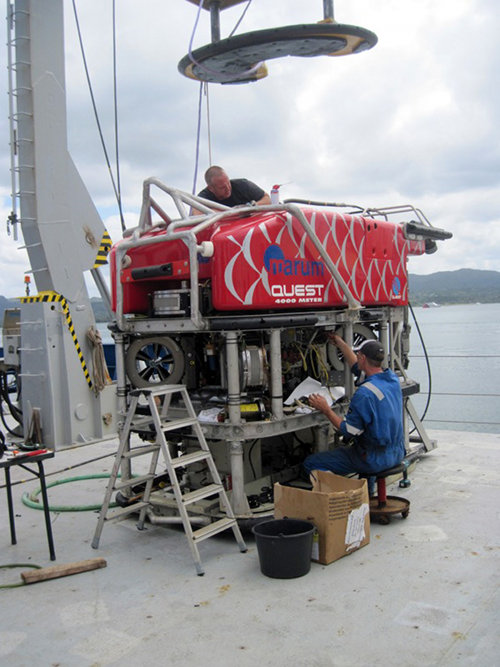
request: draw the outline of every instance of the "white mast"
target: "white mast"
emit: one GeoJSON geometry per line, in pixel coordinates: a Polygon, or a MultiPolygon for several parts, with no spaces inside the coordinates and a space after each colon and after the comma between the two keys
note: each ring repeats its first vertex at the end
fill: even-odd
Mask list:
{"type": "Polygon", "coordinates": [[[98,439],[115,428],[113,390],[96,396],[92,388],[92,350],[87,339],[87,331],[95,322],[84,278],[85,271],[93,271],[103,299],[110,301],[96,267],[101,246],[107,242],[106,230],[69,154],[67,143],[63,8],[63,0],[17,0],[8,6],[10,28],[15,34],[9,41],[16,51],[9,58],[15,81],[11,95],[14,102],[11,121],[15,127],[17,164],[16,168],[21,228],[37,291],[50,293],[36,297],[21,306],[21,375],[25,434],[29,428],[34,411],[41,415],[44,444],[57,447],[98,439]]]}

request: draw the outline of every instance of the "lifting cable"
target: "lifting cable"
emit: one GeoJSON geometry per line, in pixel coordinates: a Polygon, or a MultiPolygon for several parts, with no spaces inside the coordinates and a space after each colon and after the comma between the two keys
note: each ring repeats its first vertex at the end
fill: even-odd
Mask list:
{"type": "MultiPolygon", "coordinates": [[[[200,82],[199,92],[198,111],[195,158],[195,166],[193,180],[192,194],[196,194],[199,163],[200,137],[201,129],[202,103],[203,95],[205,96],[206,102],[207,129],[208,149],[208,165],[212,166],[211,130],[210,105],[209,100],[209,86],[208,82],[200,82]]],[[[196,31],[203,3],[203,0],[200,0],[198,11],[193,28],[189,46],[189,53],[192,54],[192,49],[193,41],[196,31]]],[[[229,36],[232,37],[242,21],[253,0],[248,0],[247,4],[244,9],[240,17],[236,23],[229,36]]]]}
{"type": "Polygon", "coordinates": [[[115,142],[116,177],[117,187],[117,201],[119,209],[122,231],[125,231],[125,224],[123,215],[121,193],[120,163],[119,160],[119,143],[118,120],[117,86],[117,64],[116,33],[116,0],[113,0],[112,5],[112,24],[113,46],[113,94],[114,116],[115,142]]]}
{"type": "Polygon", "coordinates": [[[208,151],[209,165],[212,165],[212,159],[211,136],[211,123],[210,112],[209,89],[209,84],[205,83],[206,108],[207,124],[207,131],[208,151]]]}
{"type": "MultiPolygon", "coordinates": [[[[201,128],[201,117],[202,103],[203,89],[204,85],[203,82],[200,82],[199,89],[198,112],[197,128],[196,139],[195,162],[195,166],[193,180],[192,194],[195,195],[197,188],[197,179],[199,163],[200,136],[201,128]]],[[[206,92],[208,98],[208,88],[206,92]]]]}
{"type": "Polygon", "coordinates": [[[248,0],[247,4],[244,9],[241,15],[230,34],[229,37],[232,37],[236,31],[243,19],[252,2],[252,0],[248,0]]]}
{"type": "Polygon", "coordinates": [[[81,53],[94,114],[106,163],[115,195],[118,205],[122,230],[125,231],[125,225],[123,215],[119,179],[118,156],[117,108],[116,91],[116,59],[115,14],[115,0],[113,0],[113,59],[114,81],[114,90],[115,98],[114,102],[115,114],[115,135],[118,183],[115,182],[103,134],[89,72],[80,27],[76,5],[76,0],[72,0],[76,27],[78,35],[81,53]]]}
{"type": "MultiPolygon", "coordinates": [[[[233,74],[223,77],[222,72],[208,67],[202,63],[198,62],[193,55],[193,42],[199,20],[199,17],[205,0],[200,0],[197,15],[189,44],[188,52],[189,58],[193,64],[208,73],[216,74],[221,82],[225,78],[229,82],[234,81],[235,76],[251,75],[258,71],[262,65],[262,62],[259,62],[255,65],[249,68],[233,74]]],[[[248,3],[235,27],[229,36],[232,36],[234,32],[239,25],[252,1],[253,0],[248,0],[248,3]]]]}
{"type": "Polygon", "coordinates": [[[208,151],[208,162],[210,167],[212,164],[211,135],[210,104],[209,103],[209,86],[208,82],[200,82],[198,109],[198,114],[197,135],[195,157],[195,168],[193,182],[192,194],[195,195],[197,188],[197,182],[199,162],[200,139],[201,129],[202,100],[204,94],[206,101],[207,129],[208,151]]]}

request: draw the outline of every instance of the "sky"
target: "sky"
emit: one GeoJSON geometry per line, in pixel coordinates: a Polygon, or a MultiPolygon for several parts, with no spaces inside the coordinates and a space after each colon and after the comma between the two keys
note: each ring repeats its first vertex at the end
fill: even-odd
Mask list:
{"type": "MultiPolygon", "coordinates": [[[[412,204],[435,226],[453,233],[453,239],[440,242],[437,254],[409,258],[409,272],[423,274],[466,268],[500,271],[500,144],[497,131],[500,108],[498,29],[500,25],[500,2],[491,0],[335,0],[335,19],[340,23],[358,25],[377,33],[378,45],[363,53],[344,57],[288,58],[268,60],[268,78],[246,85],[208,85],[208,95],[203,94],[198,157],[197,144],[200,84],[179,74],[177,64],[188,52],[191,38],[195,49],[211,42],[209,12],[202,11],[193,37],[198,6],[183,0],[116,0],[117,86],[120,182],[126,226],[137,225],[144,179],[155,176],[168,185],[190,192],[197,172],[196,191],[203,188],[203,173],[210,163],[222,165],[232,178],[247,177],[269,191],[273,183],[281,183],[282,199],[295,197],[376,207],[412,204]]],[[[114,242],[121,238],[118,209],[96,127],[76,32],[72,1],[64,0],[68,138],[69,150],[114,242]]],[[[112,0],[75,0],[95,99],[106,144],[115,171],[115,127],[113,99],[112,0]]],[[[252,0],[236,33],[287,25],[315,23],[323,18],[322,0],[252,0]]],[[[0,225],[0,295],[14,297],[24,294],[24,273],[29,270],[26,252],[8,235],[5,223],[0,225]]],[[[11,192],[6,51],[0,53],[3,99],[0,109],[0,214],[4,222],[11,211],[11,192]]],[[[248,2],[221,12],[221,38],[230,35],[248,2]]]]}

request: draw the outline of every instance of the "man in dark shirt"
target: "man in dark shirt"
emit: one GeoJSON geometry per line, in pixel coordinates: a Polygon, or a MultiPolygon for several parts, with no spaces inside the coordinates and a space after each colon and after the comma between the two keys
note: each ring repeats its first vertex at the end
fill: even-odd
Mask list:
{"type": "Polygon", "coordinates": [[[266,205],[271,203],[270,197],[267,193],[254,183],[246,179],[230,179],[224,170],[218,166],[212,166],[205,172],[205,180],[208,186],[197,195],[209,200],[226,206],[231,207],[253,203],[257,205],[266,205]]]}

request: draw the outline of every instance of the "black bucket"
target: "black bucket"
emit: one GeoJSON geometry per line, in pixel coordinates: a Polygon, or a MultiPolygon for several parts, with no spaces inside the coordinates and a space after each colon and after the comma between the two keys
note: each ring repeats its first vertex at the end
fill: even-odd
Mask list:
{"type": "Polygon", "coordinates": [[[295,519],[279,519],[260,523],[253,527],[259,557],[261,572],[268,577],[285,579],[303,576],[309,572],[311,565],[311,555],[313,539],[314,525],[307,521],[295,519]]]}

